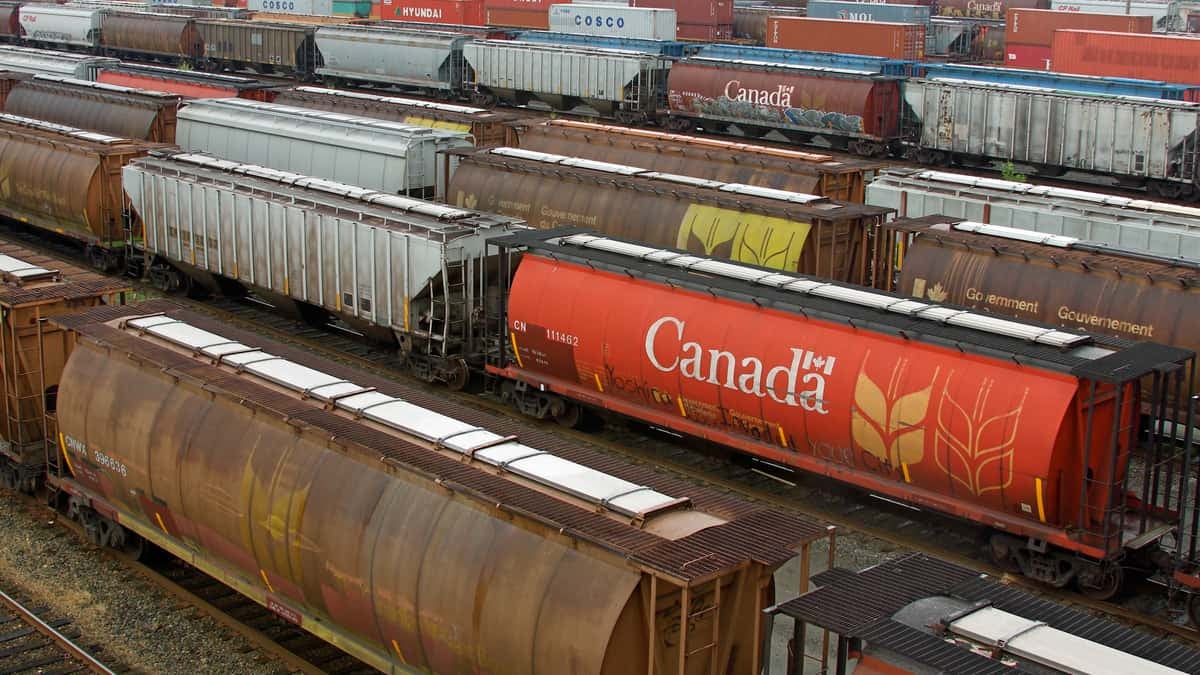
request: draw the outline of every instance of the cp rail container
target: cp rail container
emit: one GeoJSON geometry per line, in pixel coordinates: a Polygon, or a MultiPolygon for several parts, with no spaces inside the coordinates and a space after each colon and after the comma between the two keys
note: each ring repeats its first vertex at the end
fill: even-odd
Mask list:
{"type": "Polygon", "coordinates": [[[866,203],[894,210],[903,218],[945,215],[973,221],[1018,228],[1045,235],[1061,235],[1090,241],[1113,247],[1138,250],[1164,257],[1200,260],[1200,208],[1076,190],[936,171],[908,170],[887,170],[879,174],[866,188],[866,203]]]}
{"type": "Polygon", "coordinates": [[[1055,31],[1060,30],[1082,30],[1139,33],[1152,33],[1154,21],[1151,16],[1131,16],[1030,9],[1009,9],[1006,22],[1006,66],[1050,70],[1051,52],[1055,31]]]}
{"type": "Polygon", "coordinates": [[[208,68],[235,71],[249,68],[260,73],[282,73],[309,78],[322,63],[315,39],[316,27],[284,23],[252,22],[212,19],[199,19],[195,23],[203,42],[204,65],[208,68]]]}
{"type": "Polygon", "coordinates": [[[0,39],[11,40],[15,40],[21,38],[21,30],[19,18],[19,14],[21,3],[17,2],[4,2],[0,4],[0,39]]]}
{"type": "Polygon", "coordinates": [[[84,80],[94,80],[101,69],[119,65],[120,60],[113,58],[4,45],[0,47],[0,68],[22,72],[43,75],[52,75],[84,80]]]}
{"type": "MultiPolygon", "coordinates": [[[[269,102],[274,98],[277,85],[243,77],[181,70],[147,65],[121,63],[113,59],[113,64],[104,66],[95,77],[96,82],[174,93],[189,98],[219,98],[234,97],[269,102]]],[[[4,59],[1,51],[0,59],[4,59]]]]}
{"type": "Polygon", "coordinates": [[[448,150],[472,146],[472,138],[464,133],[403,124],[376,119],[233,98],[191,101],[178,114],[177,142],[183,150],[207,153],[237,162],[254,163],[280,170],[315,176],[386,193],[430,198],[444,194],[445,167],[439,166],[439,154],[448,150]]]}
{"type": "MultiPolygon", "coordinates": [[[[131,140],[2,113],[0,117],[0,164],[4,169],[7,187],[0,196],[0,210],[5,216],[107,249],[121,249],[130,239],[125,216],[126,202],[121,183],[120,168],[132,159],[146,154],[155,144],[131,140]]],[[[141,234],[133,227],[134,236],[141,234]]]]}
{"type": "Polygon", "coordinates": [[[104,15],[100,44],[105,52],[113,54],[128,54],[143,58],[150,56],[166,57],[172,60],[193,62],[202,55],[204,48],[203,40],[192,17],[144,12],[126,12],[107,10],[104,15]]]}
{"type": "Polygon", "coordinates": [[[462,54],[473,72],[472,87],[478,101],[498,100],[522,106],[535,99],[557,110],[573,110],[582,106],[625,123],[653,119],[663,107],[665,87],[672,60],[655,54],[609,49],[591,48],[509,41],[484,40],[465,43],[462,54]]]}
{"type": "Polygon", "coordinates": [[[1197,133],[1200,128],[1200,104],[1155,100],[1089,96],[1044,89],[948,80],[909,79],[904,86],[905,100],[919,126],[913,130],[920,160],[934,162],[949,157],[1009,161],[1105,174],[1126,182],[1145,186],[1167,197],[1193,193],[1197,176],[1197,133]]]}
{"type": "Polygon", "coordinates": [[[1090,75],[1158,80],[1194,85],[1200,84],[1200,37],[1179,35],[1144,35],[1124,33],[1064,30],[1055,33],[1051,57],[1053,70],[1090,75]]]}
{"type": "Polygon", "coordinates": [[[316,36],[317,45],[324,58],[324,65],[316,71],[328,81],[363,80],[453,96],[462,90],[464,74],[462,55],[463,46],[473,38],[469,35],[445,31],[396,29],[371,26],[324,26],[318,29],[316,36]]]}
{"type": "Polygon", "coordinates": [[[849,149],[864,155],[882,155],[901,138],[901,78],[846,70],[785,64],[773,64],[695,57],[678,63],[671,69],[668,84],[668,98],[672,129],[683,130],[698,125],[716,131],[725,131],[731,124],[749,136],[760,136],[776,129],[796,142],[808,143],[818,138],[838,148],[849,149]]]}
{"type": "Polygon", "coordinates": [[[919,60],[924,59],[925,41],[925,30],[924,25],[896,23],[848,21],[787,17],[773,17],[768,19],[767,47],[822,52],[844,52],[900,59],[919,60]]]}
{"type": "Polygon", "coordinates": [[[67,45],[92,49],[99,45],[103,9],[88,7],[66,7],[54,5],[27,4],[22,6],[19,14],[21,27],[26,41],[42,46],[67,45]]]}
{"type": "Polygon", "coordinates": [[[519,132],[520,147],[529,150],[641,167],[650,170],[691,176],[724,182],[745,184],[818,195],[837,200],[860,203],[864,202],[864,187],[878,168],[876,164],[859,160],[835,158],[828,155],[610,125],[603,125],[571,120],[552,120],[547,122],[522,125],[519,132]]]}
{"type": "Polygon", "coordinates": [[[628,166],[509,148],[473,152],[463,158],[451,182],[451,199],[458,205],[526,219],[530,225],[544,229],[564,225],[589,227],[617,236],[768,267],[863,283],[869,274],[864,262],[869,239],[889,210],[835,201],[813,195],[662,173],[628,166]]]}
{"type": "Polygon", "coordinates": [[[380,341],[398,344],[416,362],[422,362],[429,378],[463,385],[468,374],[462,369],[477,339],[470,321],[484,310],[483,270],[488,239],[524,226],[518,220],[375,192],[328,181],[198,155],[182,154],[144,159],[126,167],[123,181],[132,206],[145,223],[147,250],[170,261],[206,288],[220,287],[213,278],[230,279],[271,297],[323,309],[380,341]]]}
{"type": "Polygon", "coordinates": [[[414,125],[470,133],[478,148],[505,145],[513,134],[511,125],[521,118],[509,113],[446,103],[393,97],[312,87],[297,87],[280,91],[274,102],[281,104],[383,119],[414,125]]]}
{"type": "Polygon", "coordinates": [[[676,14],[674,10],[664,9],[638,8],[616,4],[589,4],[571,3],[552,5],[549,10],[549,30],[554,31],[589,35],[612,36],[659,40],[676,40],[676,14]]]}
{"type": "Polygon", "coordinates": [[[0,441],[0,486],[33,494],[45,473],[45,451],[44,419],[46,402],[54,396],[67,356],[67,341],[61,329],[45,320],[102,304],[123,304],[125,293],[133,291],[129,282],[95,273],[20,246],[0,237],[0,309],[4,310],[0,324],[0,441]]]}
{"type": "Polygon", "coordinates": [[[883,249],[906,251],[897,290],[916,297],[1054,325],[1135,340],[1151,341],[1194,350],[1200,346],[1200,334],[1191,328],[1200,312],[1200,261],[1166,258],[1059,235],[1044,235],[1017,228],[958,220],[940,215],[917,219],[901,219],[889,223],[883,249]]]}
{"type": "Polygon", "coordinates": [[[1182,26],[1172,26],[1171,15],[1171,3],[1162,0],[1076,0],[1050,0],[1049,9],[1064,12],[1075,12],[1126,15],[1148,15],[1152,17],[1156,30],[1181,30],[1182,26]]]}
{"type": "MultiPolygon", "coordinates": [[[[1170,395],[1186,388],[1196,353],[1162,345],[1080,333],[844,285],[569,230],[516,235],[507,243],[519,252],[503,319],[513,351],[492,371],[525,384],[508,392],[517,397],[563,396],[809,472],[847,482],[878,494],[981,523],[998,532],[991,541],[997,559],[1059,586],[1071,582],[1098,595],[1113,595],[1120,587],[1120,562],[1152,552],[1197,524],[1190,472],[1167,469],[1189,456],[1191,444],[1137,431],[1144,394],[1154,400],[1148,430],[1175,417],[1170,395]],[[1126,478],[1134,456],[1147,462],[1142,473],[1126,478]]],[[[1184,543],[1159,558],[1159,569],[1193,568],[1197,548],[1184,543]]]]}
{"type": "Polygon", "coordinates": [[[4,108],[6,113],[100,132],[120,137],[163,143],[175,143],[176,113],[181,100],[180,96],[162,92],[134,89],[122,86],[43,76],[39,76],[22,82],[11,91],[4,108]]]}
{"type": "Polygon", "coordinates": [[[782,564],[827,535],[822,527],[608,457],[576,444],[311,355],[181,311],[152,308],[102,309],[63,319],[73,346],[60,388],[55,423],[64,440],[62,473],[53,480],[64,493],[63,506],[177,553],[226,584],[383,671],[593,674],[759,673],[768,628],[761,612],[774,600],[772,575],[782,564]]]}

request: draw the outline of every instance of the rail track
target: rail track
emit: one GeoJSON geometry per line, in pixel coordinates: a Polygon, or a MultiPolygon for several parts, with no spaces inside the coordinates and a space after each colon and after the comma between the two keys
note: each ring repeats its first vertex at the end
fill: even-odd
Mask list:
{"type": "Polygon", "coordinates": [[[45,607],[34,603],[6,583],[0,582],[0,654],[0,673],[68,673],[89,672],[108,675],[127,671],[123,666],[101,660],[102,647],[89,643],[71,619],[54,614],[45,607]]]}

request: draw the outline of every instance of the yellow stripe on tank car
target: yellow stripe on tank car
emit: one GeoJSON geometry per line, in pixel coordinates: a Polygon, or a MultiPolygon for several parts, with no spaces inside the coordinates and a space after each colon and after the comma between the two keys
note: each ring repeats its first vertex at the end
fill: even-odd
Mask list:
{"type": "Polygon", "coordinates": [[[693,203],[686,211],[677,234],[676,246],[691,252],[770,268],[793,271],[798,269],[801,255],[811,229],[811,224],[773,216],[767,216],[693,203]]]}
{"type": "Polygon", "coordinates": [[[273,593],[275,592],[272,585],[269,580],[265,570],[260,568],[260,574],[268,590],[273,593]]]}
{"type": "Polygon", "coordinates": [[[400,661],[403,665],[408,665],[408,663],[402,652],[402,651],[396,639],[392,639],[391,642],[392,647],[400,661]]]}
{"type": "Polygon", "coordinates": [[[60,447],[66,464],[70,474],[74,477],[77,475],[70,460],[65,441],[64,435],[61,431],[58,435],[60,447]]]}
{"type": "Polygon", "coordinates": [[[521,359],[515,336],[515,333],[510,332],[510,341],[512,345],[514,351],[514,355],[519,367],[523,368],[523,360],[521,359]]]}
{"type": "Polygon", "coordinates": [[[908,465],[909,464],[901,462],[901,466],[905,482],[907,483],[911,483],[911,478],[908,465]]]}
{"type": "Polygon", "coordinates": [[[167,528],[160,514],[156,512],[155,514],[155,518],[160,528],[165,534],[170,535],[170,533],[167,528]]]}
{"type": "Polygon", "coordinates": [[[686,410],[683,402],[681,397],[677,397],[678,408],[682,416],[686,418],[687,416],[686,410]]]}
{"type": "Polygon", "coordinates": [[[600,378],[598,373],[593,373],[594,379],[599,392],[601,393],[605,392],[600,378]]]}
{"type": "Polygon", "coordinates": [[[782,425],[777,425],[777,429],[781,444],[784,447],[788,447],[787,438],[782,425]]]}
{"type": "Polygon", "coordinates": [[[1039,521],[1045,524],[1046,520],[1044,502],[1044,482],[1042,478],[1035,478],[1036,496],[1039,521]]]}

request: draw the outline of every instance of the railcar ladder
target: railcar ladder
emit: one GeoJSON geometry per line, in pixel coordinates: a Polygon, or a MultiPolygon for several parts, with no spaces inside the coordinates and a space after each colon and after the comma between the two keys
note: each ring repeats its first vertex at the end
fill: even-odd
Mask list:
{"type": "MultiPolygon", "coordinates": [[[[469,300],[467,283],[470,272],[470,266],[467,260],[461,259],[454,261],[443,259],[442,268],[442,294],[433,293],[431,297],[431,316],[430,331],[432,336],[436,333],[437,325],[441,324],[441,336],[433,338],[441,342],[441,356],[450,356],[450,344],[452,340],[461,345],[466,339],[469,300]]],[[[433,350],[432,339],[428,344],[433,350]]]]}
{"type": "Polygon", "coordinates": [[[719,649],[720,639],[721,578],[718,577],[693,589],[686,587],[682,589],[682,598],[680,611],[679,674],[699,671],[688,666],[692,663],[708,661],[708,672],[712,675],[718,675],[719,661],[721,655],[719,649]],[[700,645],[689,644],[689,626],[698,625],[705,620],[709,620],[711,630],[700,645]],[[695,608],[691,605],[693,597],[700,598],[711,597],[711,601],[695,608]]]}
{"type": "Polygon", "coordinates": [[[5,383],[6,407],[6,440],[13,447],[20,447],[37,439],[25,438],[25,426],[40,426],[41,410],[41,398],[45,388],[42,358],[43,321],[38,307],[33,308],[36,331],[30,346],[22,346],[16,323],[17,312],[15,308],[7,308],[6,324],[7,342],[4,346],[4,353],[9,356],[4,361],[6,379],[5,383]],[[25,414],[25,403],[31,403],[32,414],[25,414]]]}

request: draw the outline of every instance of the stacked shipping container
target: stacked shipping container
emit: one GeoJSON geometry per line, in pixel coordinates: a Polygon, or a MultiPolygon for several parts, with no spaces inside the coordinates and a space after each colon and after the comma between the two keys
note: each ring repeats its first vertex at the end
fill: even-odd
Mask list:
{"type": "Polygon", "coordinates": [[[1138,33],[1151,33],[1153,29],[1153,18],[1149,16],[1127,16],[1123,15],[1026,9],[1010,9],[1008,13],[1006,35],[1006,65],[1012,67],[1050,70],[1051,52],[1055,30],[1081,30],[1138,33]]]}
{"type": "Polygon", "coordinates": [[[1175,35],[1143,34],[1068,30],[1055,31],[1052,52],[1052,66],[1055,71],[1110,77],[1122,77],[1162,81],[1192,85],[1200,83],[1200,38],[1175,35]]]}
{"type": "Polygon", "coordinates": [[[462,25],[485,25],[485,14],[483,0],[381,0],[377,6],[380,19],[428,23],[462,25]]]}
{"type": "MultiPolygon", "coordinates": [[[[637,8],[675,10],[677,17],[677,35],[679,39],[702,41],[725,39],[733,35],[733,0],[622,0],[613,4],[637,8]]],[[[485,23],[489,25],[520,28],[549,29],[549,9],[552,5],[561,4],[563,0],[482,0],[485,23]]],[[[426,3],[431,0],[419,0],[426,3]]],[[[398,3],[403,0],[392,0],[398,3]]]]}
{"type": "Polygon", "coordinates": [[[767,47],[812,51],[850,53],[904,59],[921,60],[925,55],[925,26],[916,24],[848,21],[785,17],[768,18],[767,47]]]}

